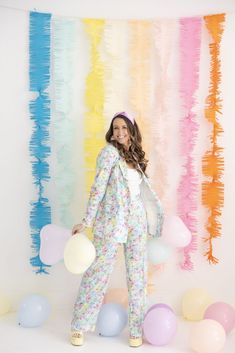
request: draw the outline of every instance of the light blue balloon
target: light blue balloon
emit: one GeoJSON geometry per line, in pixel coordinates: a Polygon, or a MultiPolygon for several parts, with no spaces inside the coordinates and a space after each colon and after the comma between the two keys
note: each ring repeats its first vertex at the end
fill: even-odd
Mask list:
{"type": "Polygon", "coordinates": [[[41,326],[47,319],[49,317],[50,311],[50,305],[47,299],[44,297],[40,295],[34,294],[32,294],[25,297],[20,304],[19,310],[18,313],[18,323],[23,327],[29,328],[41,326]]]}
{"type": "Polygon", "coordinates": [[[117,303],[107,303],[102,306],[98,316],[97,323],[96,325],[98,333],[102,336],[110,337],[119,335],[125,327],[127,323],[128,318],[127,313],[124,307],[121,305],[117,303]]]}

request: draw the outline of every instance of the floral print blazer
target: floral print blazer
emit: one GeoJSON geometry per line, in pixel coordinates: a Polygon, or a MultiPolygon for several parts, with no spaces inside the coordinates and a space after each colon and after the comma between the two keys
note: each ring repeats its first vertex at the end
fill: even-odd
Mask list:
{"type": "MultiPolygon", "coordinates": [[[[125,243],[127,239],[128,231],[127,223],[129,212],[129,206],[131,202],[127,176],[127,165],[125,161],[120,155],[117,149],[112,144],[107,144],[100,152],[97,158],[96,165],[96,174],[94,182],[92,186],[88,202],[85,216],[82,222],[86,227],[93,227],[94,236],[110,238],[116,242],[125,243]]],[[[140,191],[142,200],[146,211],[148,228],[148,234],[154,237],[160,237],[163,223],[163,210],[160,202],[157,196],[151,188],[146,176],[142,172],[142,181],[140,185],[140,191]]]]}

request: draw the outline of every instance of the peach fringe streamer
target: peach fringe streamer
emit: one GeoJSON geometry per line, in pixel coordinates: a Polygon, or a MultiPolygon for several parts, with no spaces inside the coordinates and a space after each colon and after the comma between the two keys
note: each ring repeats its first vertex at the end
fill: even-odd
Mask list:
{"type": "Polygon", "coordinates": [[[156,292],[156,289],[154,281],[154,276],[156,271],[155,270],[154,266],[153,266],[150,264],[148,264],[147,282],[147,294],[150,295],[156,292]]]}
{"type": "Polygon", "coordinates": [[[212,124],[212,129],[210,138],[211,144],[211,149],[205,153],[202,159],[202,171],[207,180],[202,185],[202,203],[209,210],[209,215],[206,226],[209,235],[203,239],[208,243],[208,249],[204,255],[206,256],[210,264],[216,264],[220,261],[213,254],[213,240],[216,238],[221,236],[221,224],[218,219],[221,215],[221,209],[224,203],[224,185],[221,180],[224,170],[224,159],[221,155],[223,148],[218,145],[218,139],[223,132],[223,130],[218,120],[218,114],[221,114],[222,105],[221,104],[221,99],[219,96],[219,86],[221,82],[220,61],[220,44],[223,32],[223,27],[225,20],[225,14],[217,14],[219,15],[205,16],[204,20],[208,30],[212,37],[212,41],[209,45],[211,58],[210,83],[209,94],[206,101],[205,114],[206,119],[212,124]]]}
{"type": "Polygon", "coordinates": [[[153,37],[152,26],[151,21],[132,20],[129,21],[130,29],[130,48],[129,52],[130,60],[130,74],[131,78],[130,89],[130,105],[141,131],[143,138],[143,147],[146,153],[148,159],[150,149],[149,142],[150,129],[149,125],[150,107],[150,82],[151,68],[150,61],[152,37],[153,37]]]}
{"type": "Polygon", "coordinates": [[[169,111],[169,102],[171,94],[171,79],[169,73],[169,67],[172,50],[172,33],[175,31],[177,22],[176,20],[159,20],[153,22],[154,37],[155,49],[160,71],[159,76],[159,81],[156,90],[156,96],[153,103],[153,113],[150,117],[151,133],[151,156],[150,175],[153,186],[160,198],[165,210],[167,209],[167,191],[169,191],[169,132],[170,128],[169,111]]]}
{"type": "Polygon", "coordinates": [[[193,110],[196,102],[195,93],[198,88],[199,74],[200,47],[201,41],[201,17],[193,17],[191,18],[184,18],[180,19],[180,62],[181,66],[180,73],[180,88],[183,110],[183,117],[180,122],[181,148],[181,155],[183,158],[183,171],[178,188],[178,213],[181,218],[192,234],[192,239],[189,245],[183,249],[184,258],[181,264],[181,269],[189,270],[193,270],[193,263],[191,259],[191,253],[196,250],[197,246],[196,237],[196,221],[195,212],[197,209],[196,193],[198,189],[198,178],[195,172],[195,163],[193,153],[197,138],[199,125],[196,119],[196,115],[193,110]]]}

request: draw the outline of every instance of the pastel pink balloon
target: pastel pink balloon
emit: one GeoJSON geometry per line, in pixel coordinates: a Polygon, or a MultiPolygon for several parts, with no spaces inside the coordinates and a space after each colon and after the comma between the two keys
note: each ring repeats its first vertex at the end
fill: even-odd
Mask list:
{"type": "Polygon", "coordinates": [[[204,314],[204,319],[210,319],[214,320],[218,322],[222,325],[224,329],[227,334],[235,327],[235,309],[230,305],[226,303],[222,302],[216,302],[212,304],[206,309],[206,310],[204,314]]]}
{"type": "Polygon", "coordinates": [[[47,265],[52,265],[58,262],[63,259],[65,245],[67,241],[71,236],[71,230],[52,224],[48,224],[41,229],[40,234],[40,245],[39,256],[42,262],[47,265]]]}
{"type": "Polygon", "coordinates": [[[171,342],[174,337],[176,333],[177,327],[177,320],[175,315],[173,311],[166,307],[155,307],[146,314],[143,325],[143,329],[145,338],[150,344],[157,346],[162,346],[166,345],[171,342]]]}
{"type": "Polygon", "coordinates": [[[185,247],[190,243],[192,236],[190,231],[183,222],[180,217],[176,216],[166,216],[164,221],[162,233],[162,237],[165,242],[173,246],[178,247],[185,247]]]}

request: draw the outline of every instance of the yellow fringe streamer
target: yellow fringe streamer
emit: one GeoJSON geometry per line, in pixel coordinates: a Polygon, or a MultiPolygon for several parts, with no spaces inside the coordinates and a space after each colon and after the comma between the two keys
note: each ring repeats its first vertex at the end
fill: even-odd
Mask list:
{"type": "MultiPolygon", "coordinates": [[[[86,177],[86,190],[89,192],[95,176],[95,165],[97,156],[100,150],[104,145],[105,123],[103,114],[104,98],[104,69],[103,64],[100,58],[99,48],[104,29],[105,21],[98,19],[84,19],[83,22],[90,41],[90,64],[91,68],[86,80],[85,95],[85,102],[87,110],[84,121],[84,131],[85,139],[84,143],[85,153],[86,177]]],[[[90,239],[92,236],[90,229],[88,235],[90,239]]]]}
{"type": "Polygon", "coordinates": [[[130,92],[130,104],[135,116],[143,137],[143,147],[146,152],[148,158],[150,150],[149,143],[150,128],[149,125],[149,116],[151,111],[150,106],[150,81],[151,69],[150,58],[153,40],[152,21],[129,20],[130,30],[130,70],[131,81],[130,92]]]}
{"type": "Polygon", "coordinates": [[[221,82],[220,61],[219,57],[220,51],[220,44],[223,32],[223,26],[225,19],[225,14],[218,14],[220,15],[205,16],[204,20],[208,30],[212,37],[212,43],[209,44],[211,60],[210,79],[210,85],[209,94],[206,101],[205,116],[212,125],[212,129],[210,138],[211,144],[211,149],[204,154],[202,161],[202,171],[207,180],[202,185],[202,204],[209,209],[209,216],[207,221],[206,228],[209,234],[204,240],[208,243],[208,249],[205,254],[210,264],[216,264],[220,261],[213,254],[213,240],[216,238],[221,236],[221,224],[218,219],[221,215],[221,209],[224,203],[224,186],[221,180],[224,170],[224,159],[221,155],[223,148],[218,145],[217,141],[223,130],[217,119],[218,114],[221,114],[221,100],[219,96],[219,85],[221,82]]]}

